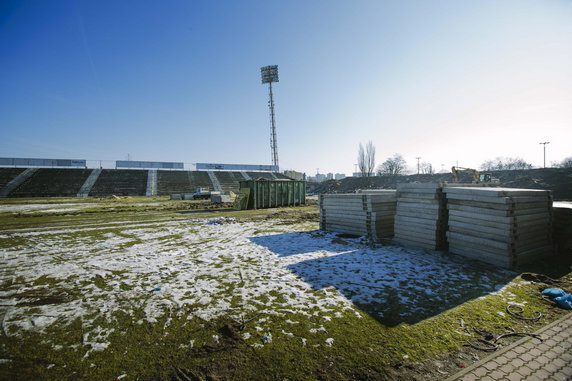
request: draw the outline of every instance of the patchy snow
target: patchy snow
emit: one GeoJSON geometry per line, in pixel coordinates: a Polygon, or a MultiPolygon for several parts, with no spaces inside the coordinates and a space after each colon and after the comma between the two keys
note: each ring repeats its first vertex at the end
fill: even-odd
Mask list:
{"type": "Polygon", "coordinates": [[[76,203],[70,204],[51,204],[28,204],[0,205],[0,213],[23,213],[27,214],[32,213],[47,213],[70,212],[75,212],[87,208],[94,207],[96,204],[80,204],[76,203]]]}
{"type": "MultiPolygon", "coordinates": [[[[155,322],[169,312],[192,306],[186,313],[207,321],[227,314],[237,320],[258,314],[264,315],[252,324],[252,329],[264,333],[268,344],[273,336],[268,330],[270,316],[282,318],[287,324],[298,324],[291,316],[314,317],[326,322],[342,319],[347,312],[361,318],[364,311],[381,320],[390,315],[394,321],[415,322],[470,299],[501,289],[515,275],[504,270],[476,267],[464,260],[458,260],[433,252],[395,247],[372,248],[350,239],[341,244],[332,233],[302,232],[304,225],[276,225],[274,220],[242,223],[227,218],[204,220],[141,222],[125,225],[110,223],[98,224],[94,223],[54,229],[13,229],[0,232],[0,283],[13,285],[9,290],[0,290],[3,299],[4,329],[11,334],[20,330],[41,330],[54,323],[66,324],[81,317],[85,331],[84,343],[91,347],[86,356],[93,350],[104,350],[108,344],[106,339],[112,331],[101,328],[95,322],[96,317],[112,322],[114,313],[142,310],[146,321],[155,322]],[[26,302],[35,295],[34,316],[26,302]],[[49,279],[49,286],[35,280],[49,279]],[[42,298],[53,300],[42,304],[42,298]],[[67,293],[74,289],[76,297],[67,293]]],[[[327,332],[324,325],[309,327],[309,333],[327,332]]],[[[281,330],[285,337],[294,337],[291,333],[281,330]]]]}

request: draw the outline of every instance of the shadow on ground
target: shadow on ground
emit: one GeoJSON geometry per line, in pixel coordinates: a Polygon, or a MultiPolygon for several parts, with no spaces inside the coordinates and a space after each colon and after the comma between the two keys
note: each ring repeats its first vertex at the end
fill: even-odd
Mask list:
{"type": "Polygon", "coordinates": [[[333,286],[362,310],[386,326],[394,326],[403,322],[413,324],[473,299],[499,290],[519,274],[474,261],[451,257],[438,252],[390,246],[373,248],[363,244],[358,240],[347,240],[341,239],[332,234],[320,232],[303,232],[251,237],[251,241],[280,257],[283,265],[317,290],[333,286]]]}

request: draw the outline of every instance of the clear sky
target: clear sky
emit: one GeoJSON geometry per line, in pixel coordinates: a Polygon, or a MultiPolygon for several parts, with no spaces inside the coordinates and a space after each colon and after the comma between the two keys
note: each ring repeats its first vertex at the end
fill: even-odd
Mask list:
{"type": "Polygon", "coordinates": [[[395,153],[401,153],[413,169],[418,156],[439,170],[456,164],[471,168],[497,156],[520,157],[536,166],[542,166],[542,142],[547,141],[547,163],[572,156],[572,1],[453,0],[449,1],[315,0],[240,1],[172,0],[23,1],[2,0],[0,4],[0,157],[65,158],[95,160],[131,160],[271,164],[267,85],[260,84],[260,66],[279,64],[280,82],[274,85],[277,117],[278,149],[281,169],[293,169],[310,173],[353,172],[359,143],[374,142],[378,164],[395,153]]]}

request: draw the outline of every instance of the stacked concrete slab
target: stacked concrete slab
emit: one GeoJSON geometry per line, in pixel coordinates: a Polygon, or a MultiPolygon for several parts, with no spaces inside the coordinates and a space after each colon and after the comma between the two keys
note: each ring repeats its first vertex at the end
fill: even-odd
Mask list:
{"type": "Polygon", "coordinates": [[[353,194],[324,194],[319,196],[320,222],[320,229],[322,230],[366,236],[376,241],[386,237],[392,237],[394,233],[394,220],[396,205],[396,193],[393,189],[386,191],[378,191],[373,193],[353,194]]]}
{"type": "Polygon", "coordinates": [[[446,237],[445,235],[447,223],[446,209],[441,184],[435,183],[405,183],[397,185],[397,204],[395,220],[395,241],[404,245],[430,249],[434,250],[439,249],[443,249],[446,245],[446,237]]]}
{"type": "Polygon", "coordinates": [[[552,222],[552,199],[550,191],[525,189],[495,188],[444,187],[448,211],[448,229],[447,236],[450,253],[473,258],[499,266],[509,268],[529,262],[552,253],[553,249],[551,236],[552,222]]]}
{"type": "Polygon", "coordinates": [[[554,202],[553,205],[553,236],[554,242],[558,245],[558,249],[561,254],[572,254],[572,202],[554,202]]]}

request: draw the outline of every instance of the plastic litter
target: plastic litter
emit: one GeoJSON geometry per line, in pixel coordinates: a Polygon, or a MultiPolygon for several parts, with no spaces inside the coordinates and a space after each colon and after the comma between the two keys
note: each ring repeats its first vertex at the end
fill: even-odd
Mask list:
{"type": "Polygon", "coordinates": [[[550,288],[542,291],[542,294],[548,296],[561,307],[565,309],[572,309],[572,295],[567,293],[561,289],[555,288],[550,288]]]}
{"type": "Polygon", "coordinates": [[[262,336],[261,340],[264,344],[271,343],[272,341],[272,337],[271,333],[266,333],[262,336]]]}
{"type": "Polygon", "coordinates": [[[557,288],[549,288],[542,291],[543,296],[544,295],[546,295],[552,298],[554,298],[567,295],[566,294],[566,292],[561,289],[557,288]]]}
{"type": "Polygon", "coordinates": [[[572,309],[572,295],[570,294],[566,294],[566,295],[554,298],[554,301],[560,305],[562,307],[566,309],[572,309]]]}

